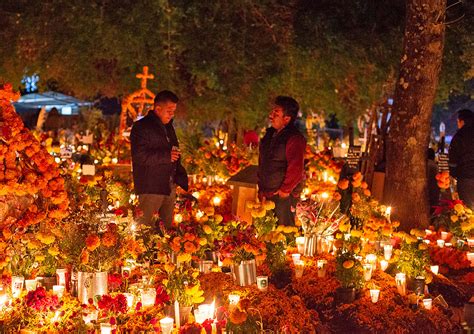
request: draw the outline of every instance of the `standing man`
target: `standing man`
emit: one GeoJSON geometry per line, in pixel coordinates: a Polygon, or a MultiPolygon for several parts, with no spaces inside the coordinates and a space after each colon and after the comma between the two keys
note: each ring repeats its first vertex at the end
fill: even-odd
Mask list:
{"type": "Polygon", "coordinates": [[[275,100],[269,116],[271,127],[266,130],[266,134],[260,142],[258,175],[259,197],[262,199],[267,199],[275,202],[275,212],[280,224],[290,226],[295,226],[295,208],[301,193],[303,187],[304,175],[304,157],[306,145],[306,140],[294,125],[299,109],[299,105],[296,100],[291,97],[283,96],[278,96],[275,100]]]}
{"type": "Polygon", "coordinates": [[[452,139],[449,150],[449,158],[450,174],[457,179],[457,188],[460,199],[470,208],[474,208],[474,123],[474,114],[471,110],[463,109],[458,112],[458,119],[457,123],[459,129],[452,139]]]}
{"type": "Polygon", "coordinates": [[[158,226],[154,225],[152,221],[153,214],[157,212],[161,221],[163,221],[166,227],[170,227],[173,220],[173,214],[176,198],[176,184],[185,190],[189,189],[186,171],[181,164],[177,137],[172,122],[179,98],[172,91],[163,90],[156,95],[154,101],[154,109],[145,117],[134,123],[131,132],[131,145],[134,183],[139,202],[139,207],[143,212],[142,222],[151,227],[154,232],[158,232],[158,226]]]}

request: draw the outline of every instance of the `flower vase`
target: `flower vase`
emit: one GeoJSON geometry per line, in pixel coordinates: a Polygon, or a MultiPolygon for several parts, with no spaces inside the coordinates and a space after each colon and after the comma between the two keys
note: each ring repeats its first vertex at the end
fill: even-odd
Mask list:
{"type": "Polygon", "coordinates": [[[78,298],[81,303],[86,304],[91,297],[92,299],[97,295],[101,296],[108,293],[108,272],[97,272],[93,273],[85,272],[78,272],[78,298]]]}
{"type": "Polygon", "coordinates": [[[304,239],[304,256],[312,257],[313,255],[317,253],[318,247],[318,236],[313,233],[314,234],[305,234],[304,239]]]}
{"type": "Polygon", "coordinates": [[[240,264],[233,264],[231,268],[235,284],[242,286],[246,286],[251,285],[256,283],[256,263],[253,259],[251,260],[241,261],[240,264]]]}
{"type": "Polygon", "coordinates": [[[356,298],[356,289],[354,288],[345,288],[341,287],[337,289],[336,290],[335,298],[337,303],[349,304],[353,302],[356,298]]]}

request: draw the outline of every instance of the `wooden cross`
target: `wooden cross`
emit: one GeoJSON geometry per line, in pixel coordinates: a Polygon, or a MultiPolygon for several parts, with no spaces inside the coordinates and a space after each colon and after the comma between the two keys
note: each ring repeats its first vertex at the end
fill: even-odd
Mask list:
{"type": "Polygon", "coordinates": [[[154,79],[154,75],[152,74],[148,74],[148,66],[144,66],[143,69],[143,73],[137,74],[136,77],[140,79],[141,79],[141,88],[144,89],[146,88],[147,84],[147,79],[154,79]]]}

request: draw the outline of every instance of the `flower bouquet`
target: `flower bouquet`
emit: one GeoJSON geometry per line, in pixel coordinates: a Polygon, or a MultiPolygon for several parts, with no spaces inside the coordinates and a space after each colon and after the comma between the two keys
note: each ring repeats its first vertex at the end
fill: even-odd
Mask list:
{"type": "Polygon", "coordinates": [[[473,211],[469,208],[460,200],[442,200],[440,206],[436,206],[433,216],[434,224],[437,228],[442,228],[453,233],[458,238],[467,238],[474,237],[474,216],[473,211]]]}

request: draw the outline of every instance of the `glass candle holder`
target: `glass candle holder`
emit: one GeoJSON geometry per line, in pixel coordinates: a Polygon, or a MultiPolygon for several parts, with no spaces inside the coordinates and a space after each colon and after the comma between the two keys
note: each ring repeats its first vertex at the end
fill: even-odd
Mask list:
{"type": "Polygon", "coordinates": [[[28,291],[32,291],[36,290],[37,286],[38,283],[36,279],[31,279],[29,280],[25,280],[25,289],[28,291]]]}
{"type": "Polygon", "coordinates": [[[377,303],[379,299],[380,291],[379,289],[370,289],[370,294],[372,303],[377,303]]]}
{"type": "Polygon", "coordinates": [[[425,233],[427,236],[432,234],[434,232],[429,229],[425,229],[425,233]]]}
{"type": "Polygon", "coordinates": [[[302,254],[304,253],[304,249],[305,237],[296,237],[296,242],[297,248],[299,253],[302,254]]]}
{"type": "Polygon", "coordinates": [[[441,239],[443,240],[447,240],[448,236],[448,232],[442,231],[441,234],[441,239]]]}
{"type": "Polygon", "coordinates": [[[297,253],[293,254],[292,255],[292,259],[294,264],[296,265],[296,262],[300,260],[301,260],[301,254],[297,253]]]}
{"type": "Polygon", "coordinates": [[[369,263],[363,265],[364,280],[366,281],[369,281],[371,279],[373,267],[372,264],[367,264],[369,263]]]}
{"type": "Polygon", "coordinates": [[[83,316],[83,321],[87,324],[91,323],[93,321],[97,321],[98,315],[98,311],[96,310],[89,313],[85,313],[83,316]]]}
{"type": "Polygon", "coordinates": [[[438,275],[439,270],[439,266],[437,265],[434,265],[430,266],[430,269],[433,274],[438,275]]]}
{"type": "Polygon", "coordinates": [[[406,293],[406,274],[402,273],[397,273],[395,277],[397,288],[398,292],[402,295],[405,295],[406,293]]]}
{"type": "Polygon", "coordinates": [[[196,309],[195,308],[194,313],[195,322],[201,324],[206,320],[207,320],[206,313],[199,310],[200,309],[196,309]]]}
{"type": "Polygon", "coordinates": [[[326,273],[327,260],[318,260],[317,263],[318,273],[318,277],[320,278],[325,277],[326,273]]]}
{"type": "Polygon", "coordinates": [[[388,263],[389,265],[388,261],[384,260],[381,260],[380,263],[380,268],[383,272],[384,271],[388,268],[388,263]]]}
{"type": "Polygon", "coordinates": [[[423,299],[423,304],[425,308],[425,309],[430,310],[432,309],[432,299],[430,298],[426,298],[428,299],[423,299]]]}
{"type": "Polygon", "coordinates": [[[232,305],[237,305],[239,303],[240,299],[240,295],[234,294],[229,294],[228,298],[229,300],[229,304],[232,305]]]}
{"type": "Polygon", "coordinates": [[[295,277],[297,278],[301,278],[303,276],[304,268],[304,261],[300,260],[295,264],[295,277]]]}
{"type": "Polygon", "coordinates": [[[374,271],[376,268],[377,256],[374,254],[367,254],[366,257],[366,261],[367,263],[372,265],[374,271]]]}
{"type": "Polygon", "coordinates": [[[257,282],[257,286],[259,290],[263,291],[267,291],[268,287],[268,276],[257,276],[256,278],[257,282]]]}
{"type": "Polygon", "coordinates": [[[109,323],[101,323],[100,326],[100,333],[103,334],[111,334],[113,329],[113,326],[109,323]]]}
{"type": "Polygon", "coordinates": [[[391,245],[384,245],[384,256],[385,260],[389,261],[390,260],[392,256],[393,246],[391,245]]]}
{"type": "Polygon", "coordinates": [[[130,311],[133,307],[135,298],[135,295],[131,293],[123,293],[123,294],[126,298],[127,302],[127,306],[130,311]]]}
{"type": "Polygon", "coordinates": [[[156,295],[156,289],[154,288],[146,288],[141,291],[141,298],[142,306],[145,307],[151,307],[155,305],[156,295]]]}
{"type": "Polygon", "coordinates": [[[53,285],[53,294],[57,296],[60,300],[62,298],[64,294],[65,288],[63,285],[53,285]]]}
{"type": "Polygon", "coordinates": [[[474,267],[474,252],[468,252],[467,254],[467,258],[470,262],[470,266],[473,267],[474,267]]]}
{"type": "Polygon", "coordinates": [[[11,283],[11,289],[13,298],[16,298],[20,297],[24,282],[24,277],[22,276],[12,276],[11,283]]]}
{"type": "Polygon", "coordinates": [[[67,269],[61,268],[56,270],[57,281],[57,285],[60,285],[66,287],[67,283],[67,269]]]}
{"type": "Polygon", "coordinates": [[[437,242],[438,247],[443,248],[445,243],[445,241],[441,239],[438,239],[437,242]]]}
{"type": "Polygon", "coordinates": [[[166,317],[160,320],[160,327],[163,334],[171,334],[173,329],[174,320],[173,319],[169,317],[166,317]]]}

